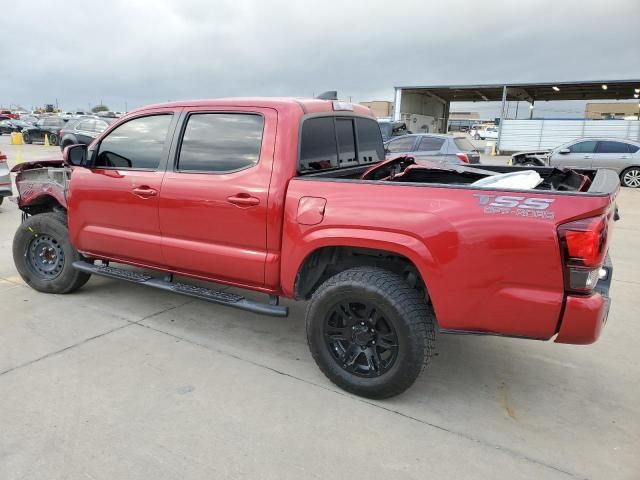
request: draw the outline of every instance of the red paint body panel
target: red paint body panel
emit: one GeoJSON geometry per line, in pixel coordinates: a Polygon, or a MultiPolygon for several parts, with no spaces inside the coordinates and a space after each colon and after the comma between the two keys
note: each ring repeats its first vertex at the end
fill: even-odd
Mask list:
{"type": "Polygon", "coordinates": [[[595,342],[599,337],[607,318],[609,308],[610,300],[597,293],[587,297],[567,296],[565,309],[560,329],[555,341],[559,343],[580,344],[590,344],[595,342]]]}
{"type": "MultiPolygon", "coordinates": [[[[259,164],[245,170],[223,174],[176,172],[172,166],[181,125],[177,124],[162,170],[151,172],[129,170],[76,168],[72,174],[67,198],[71,240],[78,249],[95,256],[285,296],[294,297],[296,277],[306,258],[320,247],[345,246],[385,250],[407,257],[417,268],[425,281],[440,328],[547,339],[556,334],[566,300],[558,342],[588,343],[598,337],[603,308],[596,295],[592,297],[566,297],[563,267],[557,230],[559,224],[607,212],[615,196],[569,195],[545,191],[526,192],[527,198],[553,198],[552,218],[528,217],[487,212],[474,193],[505,195],[501,192],[459,187],[296,178],[300,124],[305,114],[332,112],[332,102],[316,100],[267,99],[246,98],[172,103],[138,109],[111,125],[89,148],[93,148],[111,130],[132,117],[160,111],[174,111],[181,121],[188,112],[217,111],[258,112],[266,118],[259,164]],[[138,187],[151,187],[159,195],[143,199],[131,192],[138,187]],[[228,199],[241,196],[255,200],[252,205],[232,203],[228,199]]],[[[369,109],[355,105],[355,114],[371,116],[369,109]]]]}

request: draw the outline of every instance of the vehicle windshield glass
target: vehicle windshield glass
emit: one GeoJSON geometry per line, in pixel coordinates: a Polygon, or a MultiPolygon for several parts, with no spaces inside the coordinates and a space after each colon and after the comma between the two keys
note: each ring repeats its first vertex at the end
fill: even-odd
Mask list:
{"type": "Polygon", "coordinates": [[[468,139],[464,137],[454,137],[454,142],[458,148],[459,149],[463,151],[475,151],[476,149],[468,139]]]}

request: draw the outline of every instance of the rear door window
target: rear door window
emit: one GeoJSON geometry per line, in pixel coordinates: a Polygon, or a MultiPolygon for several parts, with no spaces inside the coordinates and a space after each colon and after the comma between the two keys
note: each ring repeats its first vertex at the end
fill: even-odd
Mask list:
{"type": "Polygon", "coordinates": [[[601,153],[610,154],[608,153],[617,154],[617,153],[622,154],[629,153],[629,148],[626,143],[613,141],[599,141],[597,146],[596,153],[601,153]]]}
{"type": "Polygon", "coordinates": [[[445,139],[437,137],[423,136],[420,140],[417,151],[441,151],[442,146],[445,142],[445,139]]]}
{"type": "Polygon", "coordinates": [[[262,142],[264,120],[262,116],[257,114],[233,113],[206,113],[202,114],[193,114],[189,116],[182,140],[178,161],[178,171],[215,172],[221,173],[236,171],[251,167],[258,163],[262,142]]]}

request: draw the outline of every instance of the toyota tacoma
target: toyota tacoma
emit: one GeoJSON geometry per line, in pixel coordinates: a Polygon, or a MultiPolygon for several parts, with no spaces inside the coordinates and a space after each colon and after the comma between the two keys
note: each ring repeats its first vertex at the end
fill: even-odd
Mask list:
{"type": "Polygon", "coordinates": [[[141,108],[116,121],[89,145],[67,146],[62,159],[20,164],[14,168],[23,220],[14,237],[13,254],[16,268],[26,283],[41,293],[66,294],[81,288],[94,274],[173,292],[260,314],[286,316],[289,310],[278,299],[308,300],[306,316],[307,341],[314,360],[329,379],[347,391],[373,399],[397,395],[411,385],[433,356],[437,332],[499,335],[586,345],[596,340],[607,317],[612,269],[607,255],[620,183],[615,172],[604,170],[425,164],[406,156],[386,160],[379,126],[369,109],[332,100],[243,98],[160,104],[141,108]],[[178,279],[173,275],[233,286],[265,294],[264,301],[178,279]]]}

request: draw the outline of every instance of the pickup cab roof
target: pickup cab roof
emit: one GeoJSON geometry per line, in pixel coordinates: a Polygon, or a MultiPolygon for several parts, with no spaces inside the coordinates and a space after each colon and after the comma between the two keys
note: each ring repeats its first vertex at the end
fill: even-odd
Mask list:
{"type": "Polygon", "coordinates": [[[336,111],[349,111],[363,116],[373,117],[371,110],[367,107],[361,105],[337,101],[304,98],[282,97],[238,97],[236,98],[204,99],[198,100],[189,100],[148,105],[132,111],[129,114],[142,112],[148,110],[161,108],[202,107],[222,107],[226,106],[245,107],[272,108],[279,111],[296,110],[304,114],[320,113],[336,111]]]}

